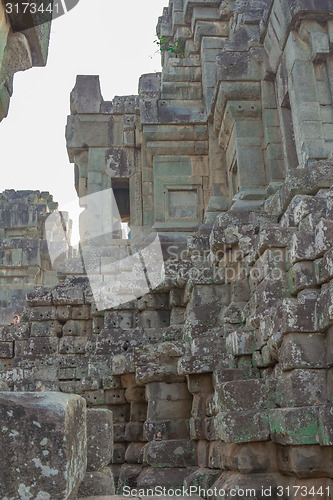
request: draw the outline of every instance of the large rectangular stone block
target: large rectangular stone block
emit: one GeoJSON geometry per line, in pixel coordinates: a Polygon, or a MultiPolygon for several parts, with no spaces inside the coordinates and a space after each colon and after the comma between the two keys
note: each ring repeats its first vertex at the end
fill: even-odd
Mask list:
{"type": "Polygon", "coordinates": [[[151,421],[147,420],[144,424],[144,435],[148,441],[152,441],[157,438],[164,440],[170,440],[189,439],[190,435],[190,425],[188,419],[175,419],[173,420],[167,420],[151,421]]]}
{"type": "Polygon", "coordinates": [[[131,405],[128,404],[124,405],[109,405],[109,409],[111,409],[113,414],[113,418],[114,422],[118,423],[122,423],[127,422],[130,420],[130,406],[131,405]]]}
{"type": "Polygon", "coordinates": [[[325,448],[318,445],[296,446],[283,446],[281,445],[276,447],[277,463],[279,471],[283,474],[296,476],[298,478],[310,478],[319,477],[323,478],[331,474],[331,469],[332,451],[329,447],[325,448]]]}
{"type": "Polygon", "coordinates": [[[253,353],[255,349],[254,340],[254,336],[252,331],[247,331],[242,332],[238,331],[233,331],[226,339],[226,347],[227,353],[233,354],[235,356],[249,355],[253,353]]]}
{"type": "Polygon", "coordinates": [[[125,455],[125,459],[126,463],[133,464],[141,464],[143,461],[143,455],[144,451],[145,443],[141,442],[131,442],[127,448],[126,451],[125,455]]]}
{"type": "MultiPolygon", "coordinates": [[[[83,395],[89,405],[94,406],[98,406],[103,405],[105,404],[105,400],[104,391],[100,389],[99,390],[95,390],[84,392],[83,395]]],[[[80,387],[81,389],[81,385],[80,383],[80,387]]]]}
{"type": "Polygon", "coordinates": [[[267,410],[259,412],[251,410],[248,411],[240,412],[235,411],[226,413],[221,413],[214,417],[217,421],[219,436],[222,441],[229,442],[238,442],[265,441],[269,439],[269,431],[267,414],[267,410]]]}
{"type": "Polygon", "coordinates": [[[192,442],[188,440],[180,440],[166,441],[160,440],[162,441],[152,441],[147,444],[144,450],[144,460],[150,465],[157,467],[183,467],[195,465],[195,450],[192,442]]]}
{"type": "Polygon", "coordinates": [[[125,390],[123,389],[111,389],[105,391],[105,403],[108,404],[117,405],[121,405],[126,404],[125,394],[125,390]]]}
{"type": "Polygon", "coordinates": [[[27,302],[30,307],[47,306],[51,306],[52,304],[52,299],[51,290],[48,289],[43,287],[36,287],[35,290],[27,294],[27,302]]]}
{"type": "Polygon", "coordinates": [[[125,459],[125,455],[127,446],[127,443],[115,443],[114,446],[113,452],[113,456],[112,463],[115,464],[120,464],[124,463],[125,459]]]}
{"type": "Polygon", "coordinates": [[[328,281],[328,280],[333,278],[333,248],[332,248],[324,254],[322,263],[323,275],[324,281],[328,281]]]}
{"type": "Polygon", "coordinates": [[[62,326],[60,322],[54,320],[52,321],[33,321],[31,324],[31,337],[53,337],[57,336],[60,338],[62,335],[62,326]]]}
{"type": "Polygon", "coordinates": [[[87,409],[87,471],[95,471],[101,469],[111,463],[113,452],[113,420],[111,411],[104,409],[87,409]]]}
{"type": "Polygon", "coordinates": [[[323,369],[318,370],[314,369],[294,369],[289,372],[285,372],[282,377],[278,379],[274,396],[276,401],[280,407],[299,407],[319,404],[327,401],[328,393],[327,372],[323,369]]]}
{"type": "Polygon", "coordinates": [[[116,329],[118,328],[126,330],[135,328],[137,327],[138,317],[137,319],[138,314],[137,311],[126,310],[128,311],[118,311],[106,312],[104,316],[104,324],[105,328],[110,329],[116,329]]]}
{"type": "Polygon", "coordinates": [[[241,411],[266,409],[274,407],[274,402],[269,390],[270,388],[266,380],[262,379],[253,379],[251,380],[237,381],[224,383],[219,387],[215,387],[215,399],[218,410],[223,412],[232,411],[241,411]]]}
{"type": "Polygon", "coordinates": [[[187,376],[188,384],[188,388],[191,394],[199,394],[201,393],[208,394],[213,392],[212,379],[212,375],[203,373],[201,374],[192,374],[187,376]]]}
{"type": "Polygon", "coordinates": [[[13,358],[14,356],[14,342],[0,342],[0,358],[13,358]]]}
{"type": "Polygon", "coordinates": [[[140,474],[145,468],[140,464],[123,464],[118,466],[114,465],[112,467],[113,472],[117,481],[117,487],[116,491],[117,495],[122,495],[125,487],[134,488],[137,484],[137,479],[140,474]]]}
{"type": "Polygon", "coordinates": [[[317,315],[318,329],[322,330],[326,330],[329,326],[333,324],[333,287],[330,282],[327,287],[323,287],[322,286],[323,290],[319,297],[317,304],[317,315]]]}
{"type": "Polygon", "coordinates": [[[30,314],[30,320],[33,321],[47,321],[56,319],[56,308],[51,306],[38,306],[40,307],[35,307],[31,309],[30,314]]]}
{"type": "Polygon", "coordinates": [[[87,472],[85,477],[83,481],[80,486],[79,493],[80,497],[88,500],[88,496],[92,499],[102,498],[106,499],[111,498],[111,495],[115,494],[114,476],[110,467],[106,467],[100,470],[87,472]]]}
{"type": "Polygon", "coordinates": [[[78,396],[66,395],[58,393],[0,393],[0,410],[1,432],[0,436],[1,456],[0,479],[0,493],[2,498],[44,498],[62,500],[72,498],[75,494],[85,474],[87,459],[86,436],[86,410],[85,401],[78,396]]]}
{"type": "Polygon", "coordinates": [[[205,418],[193,417],[195,418],[190,418],[190,436],[192,440],[206,440],[208,439],[206,431],[205,420],[205,418]]]}
{"type": "Polygon", "coordinates": [[[126,426],[125,433],[125,437],[124,441],[131,442],[142,442],[147,441],[146,437],[144,435],[144,423],[142,422],[129,422],[126,426]]]}
{"type": "Polygon", "coordinates": [[[194,417],[204,418],[206,415],[206,410],[208,395],[206,394],[195,394],[193,398],[191,416],[194,417]]]}
{"type": "Polygon", "coordinates": [[[268,415],[269,419],[270,436],[273,442],[284,445],[295,445],[318,444],[319,440],[319,416],[318,407],[291,408],[287,408],[271,410],[268,415]]]}
{"type": "Polygon", "coordinates": [[[52,290],[52,300],[54,305],[79,305],[84,304],[84,295],[85,285],[80,283],[79,284],[69,283],[71,284],[59,285],[52,290]]]}
{"type": "Polygon", "coordinates": [[[160,383],[155,383],[147,384],[146,389],[146,396],[148,400],[166,400],[170,401],[183,400],[191,399],[192,397],[189,391],[188,391],[186,383],[169,384],[162,382],[160,383]]]}
{"type": "Polygon", "coordinates": [[[128,387],[125,391],[125,397],[127,402],[137,402],[135,403],[145,402],[145,389],[141,387],[128,387]]]}
{"type": "Polygon", "coordinates": [[[322,255],[326,251],[330,250],[333,245],[333,221],[326,219],[321,219],[319,223],[316,227],[315,234],[315,246],[316,252],[318,256],[322,255]]]}
{"type": "Polygon", "coordinates": [[[125,437],[126,425],[127,425],[126,422],[118,422],[113,424],[113,431],[114,439],[114,443],[123,442],[127,441],[125,437]]]}
{"type": "Polygon", "coordinates": [[[314,263],[311,261],[305,261],[296,263],[290,268],[287,275],[288,283],[291,294],[295,295],[300,291],[305,288],[314,287],[316,284],[316,280],[314,263]]]}
{"type": "Polygon", "coordinates": [[[300,333],[290,333],[284,337],[282,345],[279,352],[279,361],[282,369],[285,370],[299,369],[318,368],[326,368],[326,362],[325,336],[319,333],[310,334],[300,333]]]}
{"type": "Polygon", "coordinates": [[[319,443],[324,446],[332,446],[333,442],[333,418],[332,420],[333,409],[332,405],[325,405],[319,407],[319,443]]]}
{"type": "Polygon", "coordinates": [[[139,422],[143,422],[146,420],[147,416],[147,403],[137,403],[133,402],[131,403],[130,404],[130,420],[133,422],[137,421],[139,422]]]}
{"type": "Polygon", "coordinates": [[[131,347],[138,345],[138,331],[134,330],[123,330],[120,328],[112,328],[108,329],[103,329],[100,333],[97,339],[96,350],[97,355],[108,355],[113,354],[113,355],[122,353],[127,350],[131,347]]]}
{"type": "Polygon", "coordinates": [[[86,337],[92,334],[92,324],[90,321],[68,320],[63,327],[63,335],[66,336],[81,336],[86,337]]]}
{"type": "Polygon", "coordinates": [[[178,367],[178,372],[181,374],[191,375],[205,373],[212,373],[218,362],[225,364],[225,366],[228,366],[234,362],[233,356],[222,353],[220,355],[213,353],[212,354],[200,356],[184,356],[179,360],[178,367]]]}
{"type": "Polygon", "coordinates": [[[67,336],[62,338],[61,338],[59,342],[59,353],[64,354],[85,354],[88,338],[86,337],[73,337],[67,336]]]}
{"type": "Polygon", "coordinates": [[[143,366],[139,366],[136,371],[136,381],[140,384],[147,384],[153,382],[161,382],[174,383],[183,382],[184,378],[178,374],[177,367],[168,365],[162,366],[158,364],[149,363],[143,366]]]}
{"type": "Polygon", "coordinates": [[[80,386],[81,387],[81,391],[85,392],[86,391],[96,391],[101,388],[100,387],[100,380],[98,376],[86,376],[86,374],[82,372],[83,373],[79,374],[79,372],[77,369],[75,370],[76,378],[81,378],[77,376],[79,375],[83,376],[82,377],[80,386]]]}
{"type": "Polygon", "coordinates": [[[301,299],[297,303],[295,300],[285,299],[279,311],[280,329],[281,333],[302,332],[308,333],[317,331],[316,312],[316,303],[318,299],[318,295],[316,291],[308,290],[310,291],[304,291],[301,299]]]}
{"type": "Polygon", "coordinates": [[[58,338],[50,337],[51,338],[45,337],[38,337],[32,338],[32,337],[28,340],[24,350],[24,356],[28,358],[33,359],[36,357],[55,355],[58,351],[59,342],[58,338]]]}
{"type": "Polygon", "coordinates": [[[187,399],[185,400],[170,401],[164,400],[158,400],[154,401],[152,400],[148,402],[148,407],[147,416],[149,420],[162,420],[183,419],[188,419],[191,413],[192,404],[191,400],[187,399]]]}

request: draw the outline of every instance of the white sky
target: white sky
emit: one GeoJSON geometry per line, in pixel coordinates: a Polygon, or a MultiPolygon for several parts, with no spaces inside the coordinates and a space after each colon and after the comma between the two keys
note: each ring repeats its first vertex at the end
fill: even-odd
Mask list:
{"type": "Polygon", "coordinates": [[[0,123],[1,174],[0,179],[0,192],[6,189],[30,189],[50,192],[62,208],[77,198],[74,186],[74,165],[69,163],[65,142],[65,128],[67,116],[70,112],[69,107],[69,95],[74,86],[77,74],[89,74],[100,75],[103,98],[110,101],[116,95],[136,94],[140,75],[160,70],[160,56],[154,43],[158,18],[169,0],[80,0],[79,4],[71,11],[53,22],[47,66],[43,68],[33,68],[25,72],[16,74],[14,78],[14,92],[10,105],[9,116],[0,123]]]}

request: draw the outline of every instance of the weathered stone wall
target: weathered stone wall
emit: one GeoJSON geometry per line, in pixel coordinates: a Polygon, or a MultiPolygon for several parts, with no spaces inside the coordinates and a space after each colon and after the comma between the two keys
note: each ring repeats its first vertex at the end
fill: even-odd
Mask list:
{"type": "Polygon", "coordinates": [[[47,393],[33,393],[25,394],[2,392],[0,396],[1,428],[1,436],[0,440],[2,452],[0,478],[0,493],[3,498],[25,498],[62,499],[75,498],[81,481],[84,477],[87,465],[86,412],[85,402],[81,397],[61,394],[47,393]]]}
{"type": "MultiPolygon", "coordinates": [[[[126,485],[138,487],[196,485],[206,487],[256,489],[256,498],[267,498],[260,489],[272,487],[271,498],[280,498],[278,487],[306,486],[308,498],[330,498],[333,486],[332,370],[333,298],[333,165],[331,159],[332,125],[332,1],[310,0],[205,1],[171,0],[158,24],[159,35],[183,41],[184,57],[163,51],[163,73],[141,76],[138,96],[117,97],[111,102],[103,102],[97,77],[78,77],[72,96],[67,132],[69,157],[75,163],[76,187],[80,198],[109,188],[129,190],[130,209],[122,207],[124,219],[130,217],[131,241],[114,240],[108,245],[94,239],[101,234],[104,208],[86,198],[83,202],[86,209],[80,225],[86,268],[102,268],[105,257],[113,253],[115,261],[133,253],[152,228],[162,237],[166,268],[164,282],[149,294],[102,311],[97,306],[80,258],[70,259],[58,268],[59,284],[52,288],[40,287],[28,295],[30,322],[2,330],[0,346],[0,377],[14,391],[43,389],[83,395],[92,411],[113,410],[114,453],[112,465],[97,452],[91,451],[101,470],[90,468],[82,494],[112,494],[114,478],[119,494],[126,485]]],[[[115,274],[132,272],[125,266],[116,267],[115,274]]],[[[252,498],[240,492],[235,498],[252,498]]],[[[295,497],[284,491],[282,498],[295,497]]]]}
{"type": "MultiPolygon", "coordinates": [[[[107,466],[111,460],[113,451],[112,414],[109,410],[87,410],[85,400],[79,396],[50,392],[24,393],[0,392],[1,433],[0,438],[1,449],[0,492],[3,498],[31,498],[68,500],[77,498],[77,494],[90,494],[93,486],[93,493],[98,493],[98,483],[95,475],[106,476],[107,466]]],[[[109,472],[108,492],[114,493],[113,477],[109,472]]]]}
{"type": "MultiPolygon", "coordinates": [[[[0,239],[1,243],[0,255],[0,325],[4,325],[11,321],[13,314],[23,313],[25,304],[25,294],[39,284],[46,284],[51,285],[56,283],[55,273],[51,271],[46,243],[44,247],[40,240],[45,239],[44,231],[44,223],[47,213],[56,206],[49,193],[40,193],[36,191],[22,191],[17,193],[13,190],[8,190],[0,194],[1,213],[0,218],[0,239]]],[[[13,79],[15,73],[26,70],[34,66],[42,66],[46,65],[50,32],[50,25],[49,14],[46,14],[43,24],[34,23],[35,19],[28,14],[24,16],[18,12],[18,7],[8,5],[4,2],[0,2],[0,122],[7,116],[11,97],[13,93],[13,79]]]]}
{"type": "MultiPolygon", "coordinates": [[[[49,193],[36,191],[21,191],[7,190],[0,194],[0,325],[6,325],[10,323],[14,314],[23,314],[26,310],[26,294],[41,285],[51,286],[57,284],[56,266],[52,266],[50,259],[45,224],[46,219],[53,211],[57,212],[57,205],[49,193]]],[[[61,212],[63,241],[49,241],[50,246],[61,245],[62,253],[62,259],[68,258],[71,254],[70,242],[71,226],[67,213],[61,212]]]]}

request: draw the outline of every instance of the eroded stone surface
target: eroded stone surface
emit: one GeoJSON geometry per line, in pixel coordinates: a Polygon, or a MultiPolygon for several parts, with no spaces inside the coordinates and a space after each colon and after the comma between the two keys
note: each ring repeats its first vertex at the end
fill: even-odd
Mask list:
{"type": "Polygon", "coordinates": [[[111,463],[113,452],[113,425],[112,412],[105,409],[87,409],[87,471],[95,471],[101,469],[111,463]]]}
{"type": "Polygon", "coordinates": [[[0,396],[1,406],[1,461],[0,490],[2,496],[10,498],[22,498],[26,497],[64,499],[73,498],[85,473],[87,460],[86,435],[86,405],[84,399],[78,396],[55,393],[14,393],[2,392],[0,396]]]}

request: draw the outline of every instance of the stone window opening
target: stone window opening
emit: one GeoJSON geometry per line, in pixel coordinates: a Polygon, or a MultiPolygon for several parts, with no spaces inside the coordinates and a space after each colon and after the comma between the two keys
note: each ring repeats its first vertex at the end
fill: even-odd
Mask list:
{"type": "Polygon", "coordinates": [[[122,232],[121,239],[130,239],[130,203],[129,178],[120,178],[118,179],[112,179],[112,186],[113,192],[117,205],[121,219],[122,232]]]}
{"type": "Polygon", "coordinates": [[[232,199],[239,191],[238,172],[238,166],[236,158],[234,158],[234,159],[229,170],[229,175],[230,185],[232,192],[232,199]]]}
{"type": "Polygon", "coordinates": [[[298,158],[295,140],[295,136],[293,120],[291,106],[290,104],[289,93],[286,93],[280,109],[281,125],[282,138],[284,155],[286,163],[286,167],[288,171],[295,170],[298,166],[298,158]]]}

